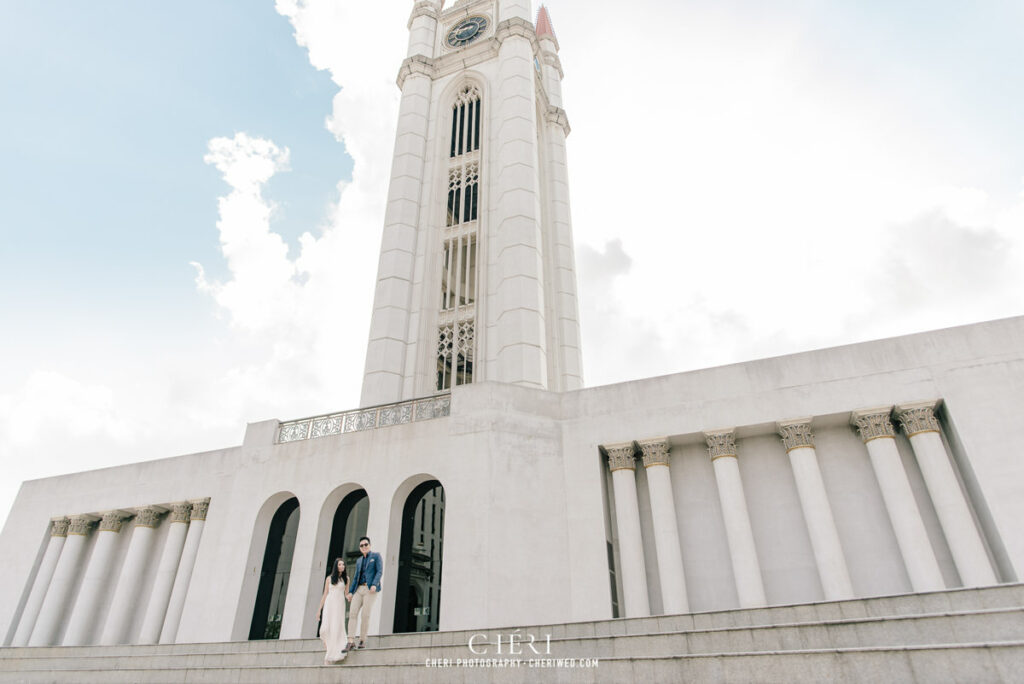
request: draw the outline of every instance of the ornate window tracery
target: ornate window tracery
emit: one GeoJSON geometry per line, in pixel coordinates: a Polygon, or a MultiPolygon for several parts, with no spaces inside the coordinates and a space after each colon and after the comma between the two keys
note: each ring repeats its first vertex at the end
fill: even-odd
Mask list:
{"type": "Polygon", "coordinates": [[[480,207],[482,116],[482,100],[479,87],[467,84],[460,89],[452,105],[445,228],[442,243],[440,306],[438,328],[436,391],[441,391],[472,382],[476,339],[475,334],[477,279],[478,222],[480,207]]]}

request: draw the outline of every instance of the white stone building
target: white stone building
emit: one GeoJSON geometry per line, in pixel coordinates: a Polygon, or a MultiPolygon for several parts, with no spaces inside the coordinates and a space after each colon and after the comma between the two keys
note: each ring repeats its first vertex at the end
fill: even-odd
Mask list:
{"type": "Polygon", "coordinates": [[[398,76],[402,97],[360,409],[305,419],[251,423],[238,447],[24,483],[0,538],[0,631],[5,646],[180,643],[316,636],[316,609],[331,557],[354,555],[356,539],[367,533],[385,561],[383,592],[372,621],[374,632],[470,629],[805,603],[1017,582],[1024,567],[1024,460],[1024,317],[595,388],[583,389],[565,147],[569,124],[561,103],[559,46],[545,10],[533,24],[529,0],[418,0],[411,13],[409,51],[398,76]]]}

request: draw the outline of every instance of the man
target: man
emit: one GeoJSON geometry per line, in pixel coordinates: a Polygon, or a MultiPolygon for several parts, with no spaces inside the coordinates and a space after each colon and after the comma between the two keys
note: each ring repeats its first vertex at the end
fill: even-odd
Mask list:
{"type": "Polygon", "coordinates": [[[359,545],[362,557],[358,559],[347,594],[350,604],[350,614],[348,628],[348,642],[345,652],[355,648],[354,640],[357,624],[357,616],[362,612],[361,620],[359,622],[360,630],[359,649],[365,648],[365,642],[368,630],[370,614],[381,587],[380,583],[383,569],[383,562],[380,554],[370,550],[370,537],[362,536],[359,545]]]}

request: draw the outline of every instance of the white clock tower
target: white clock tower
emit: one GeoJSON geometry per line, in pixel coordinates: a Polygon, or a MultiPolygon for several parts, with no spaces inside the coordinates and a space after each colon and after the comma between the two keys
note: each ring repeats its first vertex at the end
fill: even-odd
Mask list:
{"type": "Polygon", "coordinates": [[[417,0],[411,13],[409,51],[397,78],[402,94],[361,400],[363,407],[426,396],[472,382],[493,381],[563,391],[582,387],[581,356],[565,143],[570,128],[562,106],[559,49],[546,8],[542,7],[533,26],[530,0],[458,0],[448,8],[442,0],[417,0]]]}

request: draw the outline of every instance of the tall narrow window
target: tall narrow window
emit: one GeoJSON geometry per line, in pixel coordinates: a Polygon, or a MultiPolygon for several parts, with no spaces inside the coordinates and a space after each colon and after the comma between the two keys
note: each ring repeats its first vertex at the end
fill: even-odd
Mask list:
{"type": "Polygon", "coordinates": [[[480,149],[480,131],[481,107],[480,94],[477,88],[468,85],[460,93],[453,106],[452,125],[452,136],[450,150],[450,157],[455,158],[480,149]]]}
{"type": "Polygon", "coordinates": [[[442,240],[440,316],[437,341],[437,392],[472,382],[475,350],[475,311],[477,280],[478,220],[480,209],[482,106],[480,90],[474,86],[466,86],[461,89],[452,106],[451,134],[446,205],[445,235],[442,240]]]}

